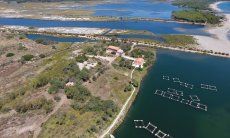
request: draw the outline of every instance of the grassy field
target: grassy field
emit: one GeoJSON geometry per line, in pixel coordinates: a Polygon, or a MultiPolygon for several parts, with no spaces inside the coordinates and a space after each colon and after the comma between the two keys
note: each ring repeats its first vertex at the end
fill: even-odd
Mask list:
{"type": "Polygon", "coordinates": [[[183,35],[162,35],[164,36],[160,36],[164,39],[164,43],[167,45],[174,46],[181,46],[186,47],[184,46],[192,45],[196,44],[196,40],[191,36],[183,35]]]}

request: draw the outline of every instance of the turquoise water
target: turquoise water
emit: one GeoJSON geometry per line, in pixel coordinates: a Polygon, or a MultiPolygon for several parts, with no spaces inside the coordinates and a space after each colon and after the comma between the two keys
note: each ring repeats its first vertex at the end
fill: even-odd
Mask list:
{"type": "Polygon", "coordinates": [[[76,27],[101,28],[118,29],[139,30],[144,30],[149,31],[156,34],[181,34],[202,35],[210,35],[206,32],[205,31],[205,27],[200,25],[196,25],[184,24],[172,22],[168,23],[162,22],[142,21],[69,21],[39,20],[35,19],[15,18],[0,18],[0,25],[19,25],[24,26],[45,27],[76,27]]]}
{"type": "Polygon", "coordinates": [[[133,120],[144,120],[146,124],[150,122],[155,125],[164,132],[169,134],[173,137],[178,138],[230,138],[230,84],[230,59],[188,53],[163,50],[158,50],[157,55],[157,60],[142,83],[139,93],[124,121],[114,133],[115,137],[120,138],[149,138],[154,137],[151,133],[144,129],[135,129],[133,120]],[[156,89],[166,90],[168,88],[172,88],[184,91],[184,99],[189,99],[189,95],[197,95],[200,99],[202,103],[208,105],[208,111],[202,111],[180,103],[153,94],[156,89]],[[193,84],[195,89],[191,90],[170,81],[163,80],[161,75],[168,75],[171,77],[178,77],[181,81],[193,84]],[[218,92],[213,92],[199,88],[201,83],[205,83],[217,86],[218,92]]]}
{"type": "Polygon", "coordinates": [[[222,2],[224,3],[220,3],[218,6],[218,8],[219,8],[225,13],[230,13],[230,2],[222,2]]]}
{"type": "Polygon", "coordinates": [[[48,35],[38,34],[27,34],[26,37],[32,40],[43,39],[47,39],[51,41],[60,42],[81,42],[90,41],[92,40],[82,38],[72,37],[60,37],[48,35]]]}

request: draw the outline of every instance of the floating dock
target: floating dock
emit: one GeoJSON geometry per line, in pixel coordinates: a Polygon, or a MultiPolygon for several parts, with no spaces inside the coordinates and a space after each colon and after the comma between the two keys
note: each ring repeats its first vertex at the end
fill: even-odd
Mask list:
{"type": "Polygon", "coordinates": [[[154,93],[154,94],[162,96],[164,92],[160,90],[156,90],[154,93]]]}
{"type": "Polygon", "coordinates": [[[142,120],[134,120],[135,129],[136,128],[145,128],[144,121],[142,120]]]}
{"type": "Polygon", "coordinates": [[[178,95],[177,94],[177,90],[170,88],[168,88],[167,91],[169,93],[178,95]]]}
{"type": "Polygon", "coordinates": [[[183,104],[187,104],[186,105],[190,103],[190,100],[184,99],[183,98],[180,102],[183,104]]]}
{"type": "Polygon", "coordinates": [[[177,94],[181,96],[183,96],[183,91],[178,91],[177,89],[177,94]]]}
{"type": "Polygon", "coordinates": [[[205,89],[213,91],[217,91],[217,87],[215,86],[210,85],[206,84],[201,84],[201,88],[204,89],[205,89]]]}
{"type": "Polygon", "coordinates": [[[144,128],[147,130],[151,133],[153,134],[157,128],[158,127],[154,125],[149,122],[147,126],[144,128]]]}
{"type": "Polygon", "coordinates": [[[169,82],[170,78],[169,76],[164,76],[163,74],[163,80],[168,80],[169,82]]]}
{"type": "Polygon", "coordinates": [[[199,103],[197,102],[191,101],[189,104],[190,106],[194,108],[198,108],[199,103]]]}
{"type": "Polygon", "coordinates": [[[158,132],[154,135],[158,138],[165,138],[169,135],[165,133],[160,130],[158,130],[158,132]]]}
{"type": "Polygon", "coordinates": [[[170,99],[175,101],[179,101],[180,100],[180,96],[176,95],[171,95],[170,99]]]}
{"type": "Polygon", "coordinates": [[[179,82],[181,86],[186,87],[187,83],[181,82],[179,82]]]}
{"type": "Polygon", "coordinates": [[[171,98],[172,94],[165,92],[164,92],[162,96],[169,99],[171,98]]]}
{"type": "Polygon", "coordinates": [[[217,91],[217,87],[215,86],[213,86],[209,85],[209,90],[216,91],[217,91]]]}
{"type": "Polygon", "coordinates": [[[206,105],[199,103],[198,108],[202,110],[207,111],[207,105],[206,105]]]}
{"type": "Polygon", "coordinates": [[[173,82],[178,83],[180,82],[179,78],[173,78],[173,82]]]}
{"type": "Polygon", "coordinates": [[[189,95],[190,99],[193,101],[198,101],[199,103],[200,100],[198,96],[196,95],[189,95]]]}
{"type": "Polygon", "coordinates": [[[184,87],[191,89],[193,89],[194,85],[186,83],[185,85],[187,85],[184,87]]]}

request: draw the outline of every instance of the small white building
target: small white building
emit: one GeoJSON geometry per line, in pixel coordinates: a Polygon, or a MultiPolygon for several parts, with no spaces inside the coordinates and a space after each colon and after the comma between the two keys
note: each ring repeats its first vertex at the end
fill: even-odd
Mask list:
{"type": "Polygon", "coordinates": [[[133,61],[132,66],[138,68],[143,68],[143,66],[145,62],[143,58],[137,58],[133,61]]]}

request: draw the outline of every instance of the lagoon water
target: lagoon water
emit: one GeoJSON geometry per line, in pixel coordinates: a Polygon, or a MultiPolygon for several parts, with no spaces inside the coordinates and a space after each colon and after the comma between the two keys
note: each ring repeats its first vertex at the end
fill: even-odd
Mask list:
{"type": "Polygon", "coordinates": [[[33,19],[17,18],[0,18],[0,25],[17,25],[24,26],[45,27],[79,27],[100,28],[119,29],[140,30],[144,30],[152,32],[156,34],[181,34],[202,35],[210,35],[206,32],[205,31],[205,27],[201,25],[182,24],[180,23],[172,22],[168,23],[164,22],[142,21],[64,21],[44,20],[33,19]]]}
{"type": "Polygon", "coordinates": [[[95,11],[94,16],[107,16],[126,17],[132,17],[151,18],[155,18],[170,19],[172,11],[180,10],[181,8],[171,5],[171,3],[169,2],[149,1],[150,0],[127,0],[125,1],[113,3],[97,4],[99,5],[84,7],[87,9],[91,9],[95,11]]]}
{"type": "Polygon", "coordinates": [[[225,13],[230,13],[230,2],[222,2],[224,3],[220,3],[218,6],[218,8],[219,8],[225,13]]]}
{"type": "Polygon", "coordinates": [[[139,93],[124,121],[114,133],[114,136],[118,138],[125,138],[129,137],[134,138],[148,138],[155,137],[145,129],[135,129],[133,120],[144,120],[146,125],[149,122],[155,125],[164,132],[169,134],[173,137],[178,138],[230,138],[230,69],[230,59],[209,56],[196,54],[164,50],[158,50],[157,55],[157,60],[142,83],[139,93]],[[189,95],[197,95],[200,99],[202,103],[208,105],[208,110],[207,112],[190,107],[190,106],[179,103],[160,96],[154,95],[154,90],[159,89],[165,90],[168,88],[173,88],[184,92],[183,99],[189,99],[189,95]],[[188,89],[170,81],[163,80],[161,75],[168,75],[171,77],[178,77],[181,81],[194,84],[194,89],[192,90],[188,89]],[[216,85],[218,89],[218,92],[214,92],[207,90],[200,89],[200,83],[206,83],[212,85],[216,85]]]}

